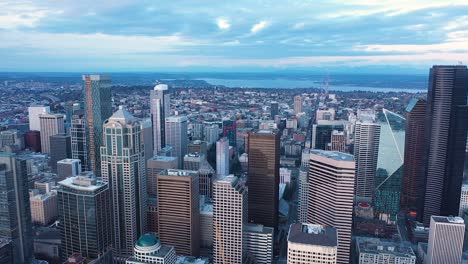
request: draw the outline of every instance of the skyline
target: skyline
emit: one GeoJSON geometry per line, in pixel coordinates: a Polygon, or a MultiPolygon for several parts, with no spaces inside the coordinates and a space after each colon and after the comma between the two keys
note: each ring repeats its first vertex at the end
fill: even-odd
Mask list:
{"type": "Polygon", "coordinates": [[[348,73],[367,73],[376,69],[384,73],[424,73],[433,64],[456,64],[468,61],[468,2],[464,1],[350,1],[334,1],[320,2],[292,0],[284,5],[275,5],[269,1],[239,1],[235,3],[207,1],[203,4],[195,4],[190,1],[175,1],[155,4],[151,1],[140,1],[136,4],[129,0],[93,2],[87,0],[79,2],[48,0],[37,3],[31,0],[15,1],[8,0],[0,4],[0,55],[5,59],[0,71],[104,71],[108,72],[139,71],[192,72],[208,71],[235,72],[290,71],[326,71],[348,73]]]}

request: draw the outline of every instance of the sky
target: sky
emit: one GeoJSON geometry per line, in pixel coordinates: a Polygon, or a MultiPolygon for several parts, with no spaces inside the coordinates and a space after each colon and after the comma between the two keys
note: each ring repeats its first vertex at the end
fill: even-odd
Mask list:
{"type": "Polygon", "coordinates": [[[468,62],[468,0],[447,1],[419,0],[338,0],[328,1],[306,0],[231,0],[92,0],[0,0],[0,71],[195,71],[232,71],[237,72],[274,71],[308,71],[321,70],[347,72],[426,72],[432,64],[456,64],[468,62]]]}

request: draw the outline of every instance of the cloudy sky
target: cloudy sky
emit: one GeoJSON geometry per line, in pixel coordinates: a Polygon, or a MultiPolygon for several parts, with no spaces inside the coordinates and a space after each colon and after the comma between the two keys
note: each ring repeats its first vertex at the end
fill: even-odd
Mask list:
{"type": "Polygon", "coordinates": [[[328,1],[306,0],[235,0],[230,1],[214,0],[50,0],[0,0],[0,71],[234,71],[307,70],[320,69],[352,71],[365,71],[373,68],[391,72],[403,69],[416,72],[425,70],[433,64],[457,64],[461,61],[468,63],[468,1],[398,0],[340,0],[328,1]]]}

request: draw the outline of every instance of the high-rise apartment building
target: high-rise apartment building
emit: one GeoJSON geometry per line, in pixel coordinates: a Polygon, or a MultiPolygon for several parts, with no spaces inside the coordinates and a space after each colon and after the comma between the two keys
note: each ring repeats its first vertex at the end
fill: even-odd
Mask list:
{"type": "Polygon", "coordinates": [[[425,132],[426,101],[419,99],[412,99],[406,108],[406,134],[405,139],[404,162],[401,199],[401,208],[407,212],[415,212],[418,220],[422,221],[422,216],[424,204],[424,191],[426,182],[425,181],[424,168],[425,132]]]}
{"type": "Polygon", "coordinates": [[[37,195],[30,198],[31,216],[32,222],[43,226],[49,224],[57,219],[57,196],[55,192],[49,192],[49,193],[37,195]]]}
{"type": "Polygon", "coordinates": [[[463,244],[465,231],[465,224],[462,218],[458,217],[431,216],[429,236],[426,264],[431,264],[462,263],[463,244]]]}
{"type": "Polygon", "coordinates": [[[311,223],[336,227],[338,234],[338,252],[337,263],[341,264],[345,264],[349,263],[350,250],[354,194],[355,174],[355,162],[353,156],[345,153],[317,150],[310,150],[310,162],[308,180],[309,186],[308,190],[307,223],[311,223]],[[322,198],[327,196],[327,199],[322,198]]]}
{"type": "Polygon", "coordinates": [[[216,142],[216,172],[218,176],[225,176],[229,175],[229,143],[228,138],[224,137],[222,138],[216,142]]]}
{"type": "Polygon", "coordinates": [[[112,243],[112,231],[111,206],[112,202],[108,183],[102,181],[96,178],[94,172],[86,171],[77,176],[68,178],[59,182],[58,197],[59,225],[61,237],[61,258],[64,262],[71,255],[75,253],[80,253],[85,257],[91,259],[97,258],[110,250],[112,243]]]}
{"type": "Polygon", "coordinates": [[[277,130],[258,130],[253,132],[249,136],[249,152],[248,173],[249,203],[248,207],[249,211],[249,221],[269,227],[277,229],[278,219],[279,187],[279,181],[280,135],[277,130]]]}
{"type": "Polygon", "coordinates": [[[41,114],[39,115],[41,130],[40,134],[41,138],[41,149],[42,153],[50,154],[50,137],[57,134],[61,134],[65,133],[64,122],[64,116],[61,114],[41,114]]]}
{"type": "Polygon", "coordinates": [[[101,148],[101,175],[103,180],[109,183],[111,196],[113,216],[112,225],[114,234],[113,237],[114,257],[119,260],[129,257],[133,252],[133,245],[137,241],[138,237],[144,233],[146,229],[146,205],[147,199],[145,163],[143,142],[141,136],[141,126],[138,120],[121,106],[104,124],[103,145],[101,148]]]}
{"type": "Polygon", "coordinates": [[[172,146],[172,156],[178,157],[178,168],[183,168],[183,159],[187,151],[188,140],[187,129],[187,118],[184,116],[173,116],[169,117],[166,117],[165,122],[165,129],[166,131],[165,136],[166,144],[172,146]]]}
{"type": "Polygon", "coordinates": [[[290,226],[288,237],[288,247],[287,264],[335,264],[341,262],[337,262],[337,255],[339,240],[338,242],[339,235],[336,228],[324,225],[308,224],[296,223],[291,225],[290,226]]]}
{"type": "Polygon", "coordinates": [[[82,171],[89,170],[89,156],[87,132],[86,125],[87,127],[87,122],[85,118],[84,114],[76,114],[72,116],[70,130],[71,140],[72,158],[81,160],[82,171]]]}
{"type": "Polygon", "coordinates": [[[151,118],[153,130],[153,138],[154,154],[155,156],[158,152],[160,150],[166,146],[166,131],[165,127],[166,117],[170,117],[170,96],[167,84],[157,84],[154,88],[150,93],[150,108],[151,118]]]}
{"type": "Polygon", "coordinates": [[[242,263],[243,259],[245,255],[243,249],[243,227],[247,222],[248,205],[247,202],[248,197],[247,188],[236,176],[230,175],[214,182],[213,187],[213,264],[232,263],[242,263]]]}
{"type": "Polygon", "coordinates": [[[41,129],[39,115],[44,114],[49,114],[50,112],[50,107],[48,106],[43,106],[37,105],[39,106],[32,106],[28,107],[28,108],[29,130],[34,131],[41,131],[41,129]]]}
{"type": "Polygon", "coordinates": [[[269,264],[273,263],[274,229],[260,225],[248,223],[249,224],[244,224],[243,231],[243,243],[244,251],[254,258],[257,264],[269,264]]]}
{"type": "Polygon", "coordinates": [[[57,135],[50,136],[50,158],[49,163],[53,172],[57,172],[57,162],[61,160],[71,158],[72,154],[71,147],[71,136],[66,134],[55,134],[57,135]]]}
{"type": "Polygon", "coordinates": [[[302,112],[302,99],[301,95],[298,95],[294,97],[294,112],[297,116],[297,114],[302,112]]]}
{"type": "Polygon", "coordinates": [[[103,138],[103,127],[104,121],[112,115],[112,106],[111,83],[110,76],[104,75],[83,75],[82,78],[84,82],[84,112],[85,114],[84,119],[87,123],[87,150],[89,153],[89,160],[88,169],[99,175],[101,172],[100,161],[101,163],[100,154],[100,147],[104,145],[103,138]]]}
{"type": "Polygon", "coordinates": [[[370,119],[367,119],[356,122],[355,133],[354,154],[356,161],[356,197],[357,201],[371,202],[373,197],[375,186],[375,178],[377,167],[379,149],[380,131],[380,124],[370,119]]]}
{"type": "Polygon", "coordinates": [[[161,244],[161,242],[158,237],[151,233],[143,234],[136,243],[134,248],[134,252],[133,256],[126,260],[126,264],[176,264],[177,257],[175,252],[174,247],[161,244]]]}
{"type": "Polygon", "coordinates": [[[28,181],[26,165],[26,160],[18,158],[15,154],[10,153],[0,152],[0,195],[0,228],[0,237],[10,240],[13,252],[13,257],[14,263],[29,263],[32,257],[32,243],[31,216],[28,186],[28,181]]]}
{"type": "Polygon", "coordinates": [[[427,158],[426,175],[426,186],[423,221],[428,227],[432,215],[457,215],[459,208],[459,202],[463,175],[467,137],[468,121],[468,107],[467,102],[468,88],[468,71],[467,66],[433,66],[430,71],[426,113],[426,143],[428,147],[425,154],[427,158]]]}
{"type": "Polygon", "coordinates": [[[160,172],[157,177],[157,190],[158,228],[161,241],[165,244],[174,247],[177,253],[181,255],[198,256],[200,248],[199,241],[200,243],[199,204],[199,186],[198,173],[195,171],[168,169],[160,172]]]}

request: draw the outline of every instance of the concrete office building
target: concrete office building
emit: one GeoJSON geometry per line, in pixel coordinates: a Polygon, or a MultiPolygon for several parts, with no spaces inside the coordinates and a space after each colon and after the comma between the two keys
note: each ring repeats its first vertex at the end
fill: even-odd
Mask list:
{"type": "Polygon", "coordinates": [[[170,116],[170,96],[167,84],[157,84],[154,88],[150,93],[150,107],[151,119],[153,130],[153,143],[154,149],[153,154],[157,156],[158,150],[159,151],[166,146],[166,118],[170,116]]]}
{"type": "Polygon", "coordinates": [[[249,223],[244,225],[243,230],[243,243],[244,251],[251,255],[255,259],[255,263],[262,264],[269,264],[273,263],[273,259],[274,229],[266,226],[249,223]]]}
{"type": "Polygon", "coordinates": [[[106,75],[83,75],[82,77],[84,84],[83,94],[84,96],[84,119],[87,123],[86,129],[87,135],[87,150],[89,154],[89,163],[86,168],[100,175],[101,171],[100,163],[101,161],[100,154],[100,147],[104,145],[103,138],[103,127],[104,121],[112,115],[112,105],[111,82],[110,76],[106,75]]]}
{"type": "Polygon", "coordinates": [[[174,247],[177,253],[181,255],[198,256],[200,247],[199,242],[200,242],[199,195],[199,186],[198,173],[195,171],[168,169],[160,172],[157,176],[157,187],[158,229],[161,241],[165,244],[174,247]]]}
{"type": "Polygon", "coordinates": [[[229,175],[229,143],[228,138],[224,137],[222,138],[216,142],[216,171],[217,175],[221,177],[229,175]]]}
{"type": "Polygon", "coordinates": [[[110,187],[113,215],[112,224],[114,233],[113,238],[114,252],[113,256],[118,261],[125,259],[133,254],[133,247],[138,238],[146,231],[147,198],[145,162],[143,141],[141,137],[141,126],[138,120],[121,106],[104,124],[104,144],[101,148],[101,174],[103,181],[108,182],[110,187]]]}
{"type": "Polygon", "coordinates": [[[213,187],[213,264],[232,263],[242,263],[245,254],[243,246],[243,227],[247,222],[248,205],[247,188],[236,176],[230,175],[214,182],[213,187]]]}
{"type": "Polygon", "coordinates": [[[459,215],[461,217],[463,217],[464,211],[465,213],[468,209],[468,184],[466,183],[462,184],[460,200],[459,215]]]}
{"type": "Polygon", "coordinates": [[[205,155],[207,155],[207,143],[206,141],[198,140],[194,140],[188,144],[188,153],[199,153],[205,155]]]}
{"type": "Polygon", "coordinates": [[[188,140],[187,129],[187,118],[184,116],[173,116],[169,117],[166,117],[165,124],[165,128],[166,132],[165,136],[166,144],[172,146],[172,156],[178,157],[178,168],[183,168],[183,159],[187,151],[188,140]]]}
{"type": "Polygon", "coordinates": [[[358,257],[358,264],[378,264],[382,263],[395,264],[416,264],[416,256],[409,242],[400,242],[386,241],[378,238],[360,237],[356,237],[356,253],[358,257]]]}
{"type": "Polygon", "coordinates": [[[333,130],[331,134],[331,141],[329,150],[331,151],[346,152],[346,146],[345,133],[342,131],[333,130]]]}
{"type": "Polygon", "coordinates": [[[59,160],[57,163],[57,177],[62,180],[68,177],[76,176],[82,172],[81,160],[79,159],[62,159],[64,160],[59,160]]]}
{"type": "Polygon", "coordinates": [[[356,121],[355,132],[354,154],[356,161],[356,200],[358,201],[371,202],[373,197],[375,185],[374,178],[375,180],[378,158],[380,134],[380,124],[377,123],[370,119],[365,119],[357,122],[356,121]]]}
{"type": "Polygon", "coordinates": [[[318,150],[310,150],[309,180],[307,214],[307,223],[313,223],[336,227],[338,234],[338,252],[337,263],[344,264],[349,263],[350,250],[354,194],[355,172],[355,163],[352,155],[339,152],[335,152],[318,150]],[[322,198],[327,196],[327,200],[322,198]]]}
{"type": "Polygon", "coordinates": [[[211,166],[206,160],[201,164],[201,166],[199,170],[198,169],[199,179],[199,189],[200,195],[203,195],[210,199],[212,198],[213,181],[216,179],[216,173],[214,169],[211,166]]]}
{"type": "Polygon", "coordinates": [[[158,233],[158,224],[157,201],[157,176],[160,171],[167,169],[177,169],[178,161],[176,157],[164,156],[154,156],[147,160],[146,164],[147,174],[147,184],[146,182],[148,199],[147,202],[148,209],[147,210],[147,232],[158,233]]]}
{"type": "Polygon", "coordinates": [[[212,254],[213,242],[213,203],[209,201],[206,196],[200,196],[200,256],[209,256],[212,254]]]}
{"type": "Polygon", "coordinates": [[[290,227],[288,237],[288,247],[287,264],[335,264],[341,262],[337,262],[338,240],[338,232],[334,227],[311,224],[294,223],[290,227]]]}
{"type": "Polygon", "coordinates": [[[28,189],[28,179],[26,169],[26,160],[19,158],[13,153],[0,152],[0,193],[9,195],[0,195],[0,203],[6,206],[0,206],[0,227],[0,237],[10,240],[13,252],[13,257],[14,263],[29,263],[32,257],[32,246],[31,215],[28,189]]]}
{"type": "Polygon", "coordinates": [[[302,112],[302,99],[301,95],[298,95],[294,97],[294,112],[296,115],[302,112]]]}
{"type": "Polygon", "coordinates": [[[189,170],[198,171],[200,168],[202,164],[206,160],[205,156],[199,153],[189,153],[184,156],[183,161],[184,166],[183,167],[184,170],[189,170]]]}
{"type": "Polygon", "coordinates": [[[71,255],[75,253],[81,253],[85,258],[94,259],[105,254],[111,249],[112,241],[112,231],[111,204],[112,202],[108,183],[102,181],[96,178],[94,172],[86,171],[75,177],[71,177],[59,182],[58,197],[59,224],[61,239],[61,258],[63,262],[71,255]]]}
{"type": "Polygon", "coordinates": [[[88,135],[86,127],[87,123],[85,119],[84,114],[78,113],[72,116],[70,130],[71,140],[72,158],[81,160],[82,171],[89,170],[89,161],[88,140],[87,135],[88,135]]]}
{"type": "Polygon", "coordinates": [[[44,226],[49,224],[56,220],[58,215],[57,208],[57,196],[55,192],[48,192],[50,193],[36,195],[30,198],[31,215],[32,223],[38,224],[44,226]]]}
{"type": "Polygon", "coordinates": [[[41,131],[40,120],[39,116],[42,114],[49,114],[50,112],[50,107],[48,106],[43,106],[37,105],[39,106],[32,106],[28,107],[29,131],[41,131]]]}
{"type": "Polygon", "coordinates": [[[153,131],[151,119],[147,118],[149,119],[145,119],[141,120],[141,131],[142,135],[141,136],[143,140],[144,144],[145,156],[146,161],[155,155],[154,151],[153,140],[153,131]]]}
{"type": "Polygon", "coordinates": [[[64,122],[64,118],[62,114],[41,114],[39,115],[41,130],[40,134],[41,138],[41,149],[42,153],[50,154],[50,137],[57,134],[61,134],[65,133],[64,122]]]}
{"type": "Polygon", "coordinates": [[[53,173],[54,172],[57,173],[57,162],[61,160],[70,158],[72,157],[71,144],[71,136],[66,134],[55,134],[57,135],[50,136],[50,158],[49,163],[53,173]]]}
{"type": "Polygon", "coordinates": [[[431,216],[430,228],[427,255],[426,264],[432,264],[461,263],[463,248],[463,243],[465,231],[465,224],[462,218],[458,217],[431,216]]]}
{"type": "Polygon", "coordinates": [[[218,125],[212,124],[214,125],[207,126],[206,125],[204,129],[205,141],[207,141],[209,146],[213,144],[219,139],[220,129],[218,125]]]}
{"type": "Polygon", "coordinates": [[[249,222],[252,222],[277,229],[278,223],[279,186],[280,135],[277,130],[257,130],[249,135],[249,160],[248,164],[249,212],[249,222]]]}
{"type": "Polygon", "coordinates": [[[162,244],[158,237],[150,233],[142,235],[136,243],[134,248],[134,252],[133,256],[126,260],[126,264],[176,264],[176,253],[173,246],[167,246],[162,244]]]}
{"type": "Polygon", "coordinates": [[[468,124],[468,108],[467,103],[468,87],[468,66],[443,66],[437,65],[432,67],[430,71],[426,113],[426,136],[425,141],[427,148],[425,154],[427,158],[426,175],[426,186],[423,219],[424,226],[428,226],[432,215],[457,215],[459,210],[459,202],[463,176],[465,158],[468,124]]]}

